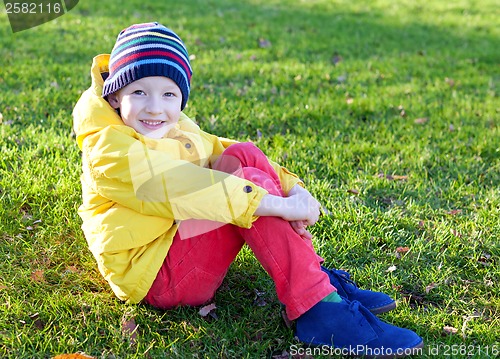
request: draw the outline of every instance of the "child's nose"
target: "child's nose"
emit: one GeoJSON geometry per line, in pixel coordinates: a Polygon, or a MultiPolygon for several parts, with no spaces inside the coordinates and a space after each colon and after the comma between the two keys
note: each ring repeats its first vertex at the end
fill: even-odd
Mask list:
{"type": "Polygon", "coordinates": [[[160,99],[155,98],[151,97],[153,98],[150,98],[147,104],[146,111],[149,113],[154,114],[158,114],[162,112],[161,102],[160,99]]]}

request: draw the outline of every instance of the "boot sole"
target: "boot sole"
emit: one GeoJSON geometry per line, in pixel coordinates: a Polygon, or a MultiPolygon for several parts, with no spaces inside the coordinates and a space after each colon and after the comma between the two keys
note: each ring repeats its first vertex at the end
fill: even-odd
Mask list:
{"type": "Polygon", "coordinates": [[[384,306],[379,307],[370,309],[368,308],[370,311],[372,313],[376,315],[380,314],[385,313],[392,310],[396,308],[396,302],[394,301],[384,306]]]}

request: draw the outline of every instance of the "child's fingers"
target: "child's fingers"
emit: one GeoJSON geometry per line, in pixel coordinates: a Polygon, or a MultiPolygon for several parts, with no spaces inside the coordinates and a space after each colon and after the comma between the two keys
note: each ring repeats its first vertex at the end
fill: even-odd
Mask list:
{"type": "Polygon", "coordinates": [[[304,227],[303,221],[291,221],[290,224],[291,224],[293,229],[299,234],[304,227]]]}
{"type": "Polygon", "coordinates": [[[308,230],[304,229],[304,233],[300,236],[305,240],[310,240],[312,239],[312,235],[308,230]]]}
{"type": "Polygon", "coordinates": [[[304,221],[291,221],[290,223],[292,227],[298,235],[299,235],[305,240],[311,240],[312,238],[312,234],[306,229],[306,225],[304,221]]]}

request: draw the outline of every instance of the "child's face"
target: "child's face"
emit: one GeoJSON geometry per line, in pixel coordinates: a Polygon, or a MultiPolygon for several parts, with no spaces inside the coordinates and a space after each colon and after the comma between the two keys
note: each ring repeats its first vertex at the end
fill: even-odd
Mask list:
{"type": "Polygon", "coordinates": [[[176,125],[180,117],[181,110],[182,96],[181,90],[170,78],[159,76],[142,78],[129,84],[115,93],[109,95],[108,100],[112,107],[116,109],[120,109],[120,114],[125,125],[132,127],[139,133],[151,138],[162,138],[170,129],[176,125]]]}

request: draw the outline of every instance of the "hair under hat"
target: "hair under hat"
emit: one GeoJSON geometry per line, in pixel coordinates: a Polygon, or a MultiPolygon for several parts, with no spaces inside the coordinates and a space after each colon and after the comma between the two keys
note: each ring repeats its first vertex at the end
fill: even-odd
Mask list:
{"type": "Polygon", "coordinates": [[[109,63],[109,75],[105,81],[102,96],[105,97],[117,91],[135,81],[148,76],[165,76],[174,81],[181,90],[182,96],[181,111],[185,108],[189,96],[192,71],[187,50],[181,39],[171,30],[156,22],[151,23],[135,24],[121,31],[111,53],[109,63]]]}

